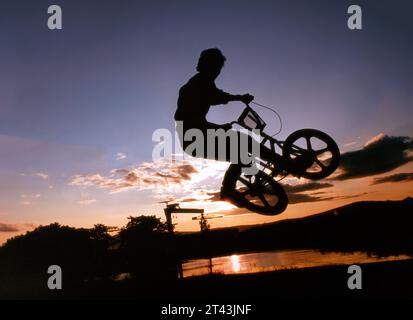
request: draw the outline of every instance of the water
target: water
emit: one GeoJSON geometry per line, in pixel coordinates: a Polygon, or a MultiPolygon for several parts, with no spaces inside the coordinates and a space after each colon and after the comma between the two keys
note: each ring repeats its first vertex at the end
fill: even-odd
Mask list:
{"type": "Polygon", "coordinates": [[[219,257],[215,257],[211,259],[204,259],[188,260],[182,264],[184,277],[197,276],[212,273],[231,274],[250,273],[279,270],[297,268],[301,268],[330,265],[367,263],[398,260],[410,259],[411,257],[404,255],[387,257],[385,258],[371,257],[364,253],[359,252],[346,254],[342,253],[327,253],[323,254],[315,250],[286,250],[282,251],[272,251],[242,254],[237,254],[219,257]]]}

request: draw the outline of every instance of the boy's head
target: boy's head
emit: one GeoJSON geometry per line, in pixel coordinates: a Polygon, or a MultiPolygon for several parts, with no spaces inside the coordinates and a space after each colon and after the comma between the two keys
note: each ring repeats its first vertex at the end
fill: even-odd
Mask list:
{"type": "Polygon", "coordinates": [[[214,79],[219,75],[221,70],[224,65],[226,58],[218,48],[211,48],[202,51],[200,55],[196,69],[197,71],[214,79]]]}

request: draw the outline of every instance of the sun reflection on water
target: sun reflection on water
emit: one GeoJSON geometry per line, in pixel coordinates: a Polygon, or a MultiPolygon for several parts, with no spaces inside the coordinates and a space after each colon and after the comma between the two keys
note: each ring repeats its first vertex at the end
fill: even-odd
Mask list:
{"type": "Polygon", "coordinates": [[[231,257],[231,261],[232,271],[235,272],[239,272],[241,269],[239,258],[239,256],[237,255],[232,255],[231,257]]]}

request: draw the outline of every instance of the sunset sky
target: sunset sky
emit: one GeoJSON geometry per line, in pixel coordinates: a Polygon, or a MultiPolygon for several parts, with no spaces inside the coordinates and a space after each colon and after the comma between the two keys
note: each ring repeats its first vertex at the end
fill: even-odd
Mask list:
{"type": "MultiPolygon", "coordinates": [[[[50,31],[47,27],[47,11],[50,1],[19,0],[0,3],[0,242],[42,224],[57,222],[74,226],[92,227],[96,222],[121,227],[130,215],[153,214],[163,218],[163,200],[181,200],[182,206],[203,208],[208,212],[221,212],[225,217],[211,221],[212,228],[268,222],[313,214],[354,201],[400,199],[413,195],[413,79],[412,4],[408,1],[356,1],[363,8],[363,30],[350,31],[347,27],[347,9],[354,1],[201,1],[134,1],[130,0],[102,1],[53,1],[63,9],[63,30],[50,31]],[[334,177],[315,182],[293,179],[283,181],[290,198],[290,205],[284,213],[275,217],[259,216],[215,199],[228,163],[190,159],[183,162],[152,161],[152,133],[161,127],[174,131],[173,117],[179,88],[194,74],[199,52],[210,47],[219,47],[227,58],[226,65],[216,83],[218,87],[232,93],[252,93],[257,102],[274,107],[283,119],[283,130],[278,137],[283,140],[293,131],[303,128],[317,128],[330,134],[337,142],[342,154],[342,165],[334,177]]],[[[211,110],[209,121],[223,123],[236,119],[242,110],[241,103],[234,102],[211,110]]],[[[177,217],[177,230],[198,230],[198,223],[189,215],[177,217]]],[[[268,134],[278,130],[278,121],[267,109],[256,109],[268,123],[268,134]]]]}

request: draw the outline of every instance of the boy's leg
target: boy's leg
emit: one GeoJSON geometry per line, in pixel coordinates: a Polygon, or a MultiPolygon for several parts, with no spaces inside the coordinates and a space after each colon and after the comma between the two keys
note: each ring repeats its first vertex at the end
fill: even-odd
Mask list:
{"type": "MultiPolygon", "coordinates": [[[[259,150],[259,156],[262,160],[280,164],[283,158],[264,145],[259,143],[258,141],[252,138],[252,136],[235,130],[230,130],[225,137],[225,142],[224,144],[225,150],[219,150],[220,144],[219,140],[220,138],[216,137],[213,146],[211,146],[216,150],[208,150],[208,132],[204,127],[202,131],[204,137],[203,154],[198,153],[203,150],[193,150],[189,154],[195,157],[200,157],[222,161],[231,162],[247,166],[251,163],[244,163],[255,150],[259,150]],[[232,145],[236,143],[238,144],[237,149],[232,145]],[[194,153],[197,151],[198,154],[194,153]]],[[[195,139],[192,141],[184,141],[183,137],[180,136],[180,141],[184,151],[186,152],[186,148],[193,143],[195,139]]]]}

